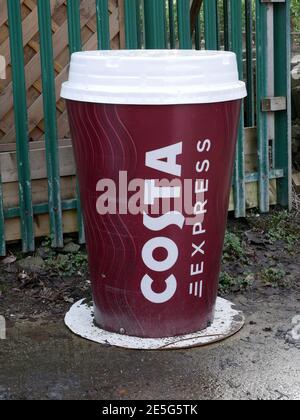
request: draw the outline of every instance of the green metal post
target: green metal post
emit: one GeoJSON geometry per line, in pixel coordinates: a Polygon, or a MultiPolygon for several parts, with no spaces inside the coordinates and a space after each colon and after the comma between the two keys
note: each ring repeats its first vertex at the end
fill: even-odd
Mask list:
{"type": "Polygon", "coordinates": [[[230,26],[229,19],[230,21],[229,6],[229,0],[223,0],[223,6],[224,26],[224,48],[226,51],[230,50],[230,26]]]}
{"type": "MultiPolygon", "coordinates": [[[[235,213],[236,217],[245,217],[246,213],[246,203],[245,180],[245,169],[244,126],[244,108],[242,103],[239,129],[235,163],[234,168],[234,191],[235,213]]],[[[240,1],[230,0],[230,8],[231,28],[232,28],[230,36],[232,42],[230,42],[232,51],[236,53],[240,80],[243,80],[243,53],[242,30],[242,5],[240,1]]]]}
{"type": "MultiPolygon", "coordinates": [[[[5,256],[6,254],[6,248],[5,229],[5,219],[4,208],[3,189],[1,171],[1,167],[0,169],[0,256],[5,256]]],[[[1,80],[1,75],[0,78],[1,80]]]]}
{"type": "MultiPolygon", "coordinates": [[[[69,42],[69,49],[71,54],[82,50],[81,30],[80,19],[80,0],[68,0],[67,4],[68,20],[69,42]]],[[[77,212],[79,235],[79,242],[84,244],[85,240],[85,236],[83,220],[82,216],[82,212],[79,187],[77,181],[77,212]]]]}
{"type": "Polygon", "coordinates": [[[60,170],[58,150],[58,137],[57,128],[56,107],[55,76],[53,64],[53,49],[51,23],[51,12],[49,0],[38,0],[38,14],[40,41],[41,67],[42,73],[43,100],[44,110],[45,137],[46,155],[48,182],[48,192],[50,223],[50,229],[53,247],[63,247],[63,236],[62,215],[60,185],[60,170]]]}
{"type": "MultiPolygon", "coordinates": [[[[34,214],[37,215],[48,214],[49,212],[49,204],[47,203],[42,203],[40,204],[35,204],[33,207],[34,214]]],[[[66,200],[62,201],[62,209],[65,211],[72,210],[76,210],[77,208],[77,199],[72,199],[70,200],[66,200]]],[[[5,218],[10,219],[20,217],[20,208],[18,207],[16,208],[11,208],[4,211],[4,214],[5,218]]]]}
{"type": "Polygon", "coordinates": [[[201,28],[200,19],[200,15],[199,15],[196,20],[195,31],[195,46],[196,50],[201,50],[201,28]]]}
{"type": "Polygon", "coordinates": [[[142,20],[141,18],[143,14],[143,4],[142,0],[136,0],[136,17],[137,21],[136,25],[137,29],[137,35],[138,49],[141,49],[142,47],[142,41],[143,43],[142,37],[143,33],[142,20]]]}
{"type": "Polygon", "coordinates": [[[268,118],[267,113],[262,111],[262,100],[267,97],[268,89],[268,57],[267,14],[267,4],[263,3],[259,0],[256,0],[256,37],[257,73],[256,77],[257,81],[257,110],[256,108],[257,116],[258,153],[258,162],[259,166],[258,170],[259,174],[259,207],[261,212],[268,212],[270,207],[269,186],[269,149],[268,126],[268,118]]]}
{"type": "Polygon", "coordinates": [[[147,49],[165,49],[166,47],[165,12],[165,2],[160,0],[144,0],[145,26],[145,40],[147,49]]]}
{"type": "Polygon", "coordinates": [[[128,49],[139,49],[139,40],[138,38],[139,28],[138,21],[139,23],[139,18],[137,13],[136,0],[125,0],[124,3],[125,25],[125,29],[126,47],[128,49]]]}
{"type": "Polygon", "coordinates": [[[5,218],[3,202],[3,192],[1,175],[0,173],[0,256],[5,256],[6,254],[6,250],[5,231],[5,218]]]}
{"type": "Polygon", "coordinates": [[[18,166],[19,190],[19,194],[22,242],[23,252],[34,251],[35,247],[33,220],[33,213],[31,187],[30,162],[29,157],[28,132],[28,121],[24,64],[23,38],[22,29],[21,4],[19,0],[11,0],[7,2],[9,31],[12,71],[14,106],[14,110],[16,133],[16,147],[18,166]]]}
{"type": "Polygon", "coordinates": [[[277,181],[277,198],[278,204],[291,209],[292,205],[291,201],[292,195],[291,186],[292,188],[291,171],[292,166],[291,159],[291,103],[290,70],[290,8],[291,4],[290,0],[286,0],[286,2],[274,4],[274,30],[275,78],[275,96],[280,96],[287,97],[287,111],[279,111],[275,113],[275,164],[276,168],[282,168],[285,176],[277,181]]]}
{"type": "Polygon", "coordinates": [[[170,43],[170,47],[171,49],[175,49],[176,47],[176,42],[175,23],[174,2],[174,0],[168,0],[169,16],[169,25],[170,43]]]}
{"type": "Polygon", "coordinates": [[[204,0],[204,4],[205,26],[205,42],[207,50],[219,50],[219,38],[218,17],[218,13],[217,0],[204,0]]]}
{"type": "Polygon", "coordinates": [[[191,29],[190,18],[190,2],[185,0],[177,0],[177,5],[178,25],[178,29],[179,43],[180,49],[192,49],[191,29]]]}
{"type": "Polygon", "coordinates": [[[68,24],[69,40],[69,49],[71,54],[82,50],[81,30],[80,19],[80,0],[68,0],[67,5],[68,24]]]}
{"type": "Polygon", "coordinates": [[[164,30],[165,47],[166,49],[169,48],[169,44],[168,43],[169,40],[168,35],[169,37],[168,30],[168,20],[167,22],[168,14],[168,5],[166,1],[167,0],[164,0],[163,14],[164,30]]]}
{"type": "Polygon", "coordinates": [[[109,9],[108,0],[96,0],[96,8],[98,43],[98,49],[101,50],[110,50],[110,38],[109,15],[109,9]]]}
{"type": "Polygon", "coordinates": [[[246,101],[246,127],[252,127],[255,125],[255,121],[254,100],[254,88],[253,65],[253,47],[252,43],[253,39],[253,19],[252,12],[253,14],[252,4],[252,0],[245,0],[245,10],[246,32],[246,55],[247,77],[247,89],[248,95],[246,101]]]}

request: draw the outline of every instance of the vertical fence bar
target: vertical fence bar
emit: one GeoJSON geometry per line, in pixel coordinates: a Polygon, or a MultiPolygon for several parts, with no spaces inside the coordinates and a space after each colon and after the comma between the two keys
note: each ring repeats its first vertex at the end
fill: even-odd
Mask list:
{"type": "MultiPolygon", "coordinates": [[[[239,129],[235,163],[234,168],[234,191],[235,213],[236,217],[245,217],[246,213],[246,203],[245,180],[245,168],[244,127],[244,108],[242,103],[239,129]]],[[[240,1],[230,0],[230,4],[231,32],[230,36],[231,40],[231,50],[236,53],[240,80],[243,80],[243,45],[242,32],[242,4],[240,1]]]]}
{"type": "MultiPolygon", "coordinates": [[[[267,6],[267,52],[268,56],[267,67],[267,73],[268,77],[267,82],[267,97],[275,97],[275,86],[274,51],[274,7],[272,3],[267,6]]],[[[275,112],[267,112],[267,124],[269,148],[269,168],[274,169],[275,143],[275,112]]]]}
{"type": "Polygon", "coordinates": [[[69,48],[71,54],[82,50],[81,30],[80,19],[80,0],[68,0],[67,3],[68,26],[69,42],[69,48]]]}
{"type": "Polygon", "coordinates": [[[246,127],[253,127],[255,124],[254,118],[255,114],[254,107],[254,89],[253,66],[253,44],[252,46],[253,38],[253,15],[252,0],[245,0],[245,12],[246,34],[246,60],[247,82],[247,91],[248,95],[246,99],[246,127]]]}
{"type": "Polygon", "coordinates": [[[138,49],[141,49],[143,45],[143,28],[142,24],[143,8],[143,4],[142,0],[136,0],[136,17],[137,21],[136,25],[137,29],[137,35],[138,49]]]}
{"type": "Polygon", "coordinates": [[[161,0],[144,0],[145,24],[145,33],[146,49],[162,49],[166,48],[166,41],[165,34],[166,36],[165,23],[165,2],[161,0]]]}
{"type": "Polygon", "coordinates": [[[21,5],[19,0],[11,0],[7,2],[9,31],[11,58],[13,87],[14,105],[14,111],[16,134],[16,147],[18,167],[19,191],[20,213],[21,224],[22,244],[23,252],[34,251],[35,246],[33,220],[33,212],[31,188],[31,181],[28,137],[28,120],[25,82],[23,40],[22,28],[21,5]]]}
{"type": "Polygon", "coordinates": [[[138,23],[139,21],[137,13],[136,0],[125,0],[124,3],[125,28],[126,48],[130,50],[135,50],[139,48],[139,42],[138,37],[139,27],[138,23]]]}
{"type": "Polygon", "coordinates": [[[268,7],[266,3],[262,3],[261,0],[256,0],[256,49],[257,63],[256,67],[257,71],[256,79],[257,99],[256,98],[257,106],[257,124],[258,146],[258,162],[259,166],[258,170],[259,174],[259,207],[261,212],[268,212],[270,204],[269,193],[269,156],[268,121],[268,117],[266,112],[262,112],[262,108],[261,104],[263,99],[267,97],[268,87],[268,61],[267,8],[268,7]]]}
{"type": "Polygon", "coordinates": [[[139,16],[137,14],[136,0],[125,0],[124,3],[125,26],[126,49],[137,49],[140,47],[139,43],[138,34],[140,29],[138,24],[139,20],[139,16]]]}
{"type": "Polygon", "coordinates": [[[179,43],[180,49],[192,49],[191,29],[190,16],[190,2],[185,0],[177,0],[177,5],[178,25],[178,29],[179,43]]]}
{"type": "Polygon", "coordinates": [[[197,16],[195,28],[195,46],[196,50],[201,50],[201,30],[200,17],[200,13],[199,16],[197,16]]]}
{"type": "Polygon", "coordinates": [[[229,14],[229,6],[228,1],[230,0],[223,0],[223,8],[224,26],[224,48],[227,52],[230,48],[230,33],[229,14]]]}
{"type": "Polygon", "coordinates": [[[218,20],[218,13],[217,0],[204,0],[204,4],[205,26],[205,40],[206,50],[219,50],[219,43],[218,20]]]}
{"type": "Polygon", "coordinates": [[[165,46],[164,48],[168,49],[169,47],[169,41],[168,24],[168,5],[166,1],[167,0],[163,0],[164,5],[163,10],[164,27],[165,35],[164,34],[165,40],[165,46]]]}
{"type": "Polygon", "coordinates": [[[96,0],[96,15],[97,25],[98,45],[98,49],[101,50],[110,50],[110,40],[109,9],[108,0],[96,0]]]}
{"type": "Polygon", "coordinates": [[[169,25],[170,43],[170,47],[171,49],[175,49],[176,47],[176,41],[175,22],[174,4],[174,0],[168,0],[169,18],[169,25]]]}
{"type": "Polygon", "coordinates": [[[6,254],[6,250],[5,231],[5,219],[3,201],[3,192],[2,183],[1,170],[0,173],[0,256],[5,256],[6,254]]]}
{"type": "MultiPolygon", "coordinates": [[[[67,4],[68,24],[69,42],[69,46],[70,54],[82,50],[81,30],[80,19],[80,0],[68,0],[67,4]]],[[[79,234],[79,242],[84,244],[85,240],[85,236],[80,197],[79,187],[77,181],[77,214],[79,234]]]]}
{"type": "Polygon", "coordinates": [[[56,107],[55,76],[53,62],[53,50],[51,20],[51,12],[49,0],[38,0],[38,17],[40,40],[41,68],[42,72],[43,101],[44,111],[45,139],[47,169],[48,195],[50,222],[50,229],[53,247],[63,247],[63,237],[62,212],[60,186],[60,170],[58,150],[58,135],[57,130],[56,107]]]}
{"type": "MultiPolygon", "coordinates": [[[[1,166],[0,168],[0,256],[5,256],[6,254],[6,249],[5,228],[5,218],[4,209],[3,190],[2,177],[1,170],[1,166]]],[[[5,75],[1,74],[1,68],[0,70],[0,80],[5,78],[5,75]]],[[[4,69],[4,73],[6,73],[6,69],[4,69]]]]}
{"type": "Polygon", "coordinates": [[[284,178],[277,180],[277,198],[278,204],[291,209],[292,205],[292,189],[291,172],[292,168],[291,155],[291,108],[290,53],[290,30],[291,26],[290,21],[290,0],[286,0],[286,3],[279,3],[274,5],[274,25],[275,31],[274,35],[275,85],[275,96],[280,96],[287,97],[287,111],[279,111],[275,113],[275,167],[284,169],[284,178]]]}

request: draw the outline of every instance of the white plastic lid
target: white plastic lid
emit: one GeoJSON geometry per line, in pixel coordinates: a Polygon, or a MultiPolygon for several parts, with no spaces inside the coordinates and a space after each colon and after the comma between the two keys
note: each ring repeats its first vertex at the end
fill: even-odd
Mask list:
{"type": "Polygon", "coordinates": [[[96,51],[73,53],[71,60],[69,81],[63,84],[61,96],[66,99],[85,102],[112,104],[147,105],[193,104],[222,102],[241,99],[247,95],[245,83],[239,80],[236,57],[233,52],[181,50],[117,50],[113,51],[96,51]]]}

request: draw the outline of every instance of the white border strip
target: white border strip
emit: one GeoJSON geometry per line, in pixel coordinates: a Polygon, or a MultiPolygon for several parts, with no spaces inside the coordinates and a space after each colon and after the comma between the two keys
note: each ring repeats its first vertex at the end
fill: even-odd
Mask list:
{"type": "Polygon", "coordinates": [[[221,341],[235,334],[243,328],[245,321],[243,313],[235,309],[233,303],[218,297],[216,306],[215,319],[213,324],[205,330],[184,336],[156,339],[132,337],[109,332],[98,328],[94,323],[93,308],[82,300],[73,305],[69,312],[66,314],[65,323],[72,332],[81,337],[100,344],[113,346],[130,349],[151,350],[164,350],[197,347],[206,345],[221,341]]]}

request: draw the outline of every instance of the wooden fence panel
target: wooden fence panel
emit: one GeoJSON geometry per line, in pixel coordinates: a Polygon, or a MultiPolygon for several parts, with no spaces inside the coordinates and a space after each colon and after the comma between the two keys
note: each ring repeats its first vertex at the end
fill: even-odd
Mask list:
{"type": "MultiPolygon", "coordinates": [[[[58,240],[52,244],[62,243],[62,225],[64,234],[79,231],[79,241],[84,241],[80,204],[76,182],[76,173],[65,103],[60,97],[61,84],[68,78],[70,50],[95,50],[99,48],[159,48],[223,48],[235,51],[238,55],[241,78],[246,79],[249,95],[245,103],[245,122],[241,120],[238,149],[230,208],[239,217],[245,215],[245,209],[259,207],[263,211],[268,211],[269,205],[279,203],[286,207],[290,206],[291,175],[290,170],[290,110],[288,53],[289,49],[289,14],[290,0],[283,2],[263,2],[256,0],[255,16],[252,0],[246,0],[240,7],[235,0],[189,0],[165,0],[165,10],[161,1],[123,0],[108,0],[108,14],[105,1],[84,0],[0,0],[0,54],[6,58],[6,80],[0,80],[0,255],[6,255],[6,241],[23,239],[23,251],[34,251],[34,238],[58,232],[58,240]],[[255,69],[253,50],[255,38],[258,46],[275,45],[274,63],[265,69],[274,81],[274,96],[286,97],[287,109],[276,113],[274,118],[264,114],[259,101],[254,113],[255,85],[258,96],[265,100],[265,84],[268,78],[263,74],[261,65],[255,69]],[[272,139],[266,136],[263,120],[275,122],[272,139]],[[45,81],[48,68],[52,71],[51,88],[45,81]],[[274,39],[264,40],[268,31],[275,34],[274,39]],[[264,23],[265,13],[269,14],[268,27],[264,23]],[[51,179],[57,183],[56,192],[51,186],[51,179]],[[53,208],[59,208],[59,214],[54,217],[53,208]],[[55,170],[51,170],[51,163],[56,162],[55,170]],[[49,93],[43,99],[43,88],[49,93]],[[47,117],[44,121],[45,104],[46,101],[47,117]],[[258,129],[253,126],[257,117],[258,129]],[[189,3],[193,8],[189,17],[189,3]],[[14,113],[14,95],[17,99],[14,113]],[[255,31],[252,19],[256,18],[255,31]],[[58,205],[53,206],[53,196],[58,205]],[[247,37],[243,44],[243,33],[247,37]],[[9,32],[8,20],[12,25],[9,32]],[[54,75],[52,70],[52,49],[54,75]],[[202,12],[198,13],[202,3],[202,12]]],[[[267,55],[258,48],[257,62],[265,63],[267,55]]],[[[299,179],[294,178],[295,186],[299,185],[299,179]]]]}
{"type": "MultiPolygon", "coordinates": [[[[23,32],[23,41],[25,60],[25,71],[28,107],[29,132],[30,140],[35,141],[41,140],[44,135],[43,108],[42,103],[42,90],[37,6],[37,0],[22,0],[23,32]]],[[[53,37],[55,80],[59,137],[63,138],[69,135],[69,130],[65,110],[64,102],[60,100],[60,91],[61,85],[67,78],[69,61],[67,13],[66,0],[51,0],[52,26],[53,37]]],[[[10,66],[10,48],[9,43],[6,0],[0,0],[0,54],[5,57],[7,66],[7,79],[0,84],[1,105],[0,110],[0,144],[15,143],[15,130],[14,126],[12,84],[10,66]]],[[[83,50],[97,50],[97,43],[96,9],[94,0],[83,0],[80,5],[83,46],[83,50]]],[[[111,47],[117,49],[121,47],[118,0],[109,0],[111,47]]]]}

